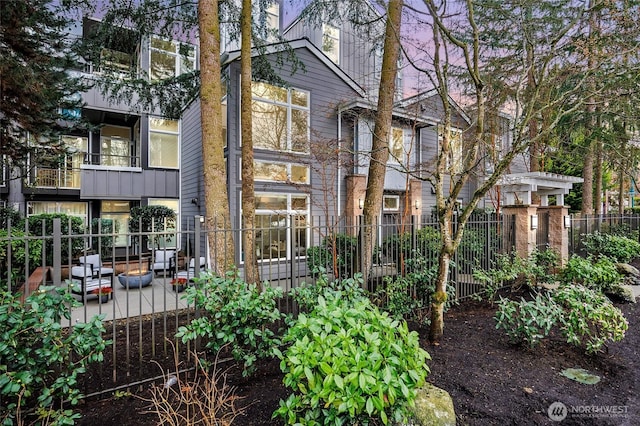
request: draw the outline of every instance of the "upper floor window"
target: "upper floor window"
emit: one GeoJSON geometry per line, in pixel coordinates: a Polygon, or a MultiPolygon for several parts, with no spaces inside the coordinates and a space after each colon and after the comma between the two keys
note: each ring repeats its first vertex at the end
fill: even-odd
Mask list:
{"type": "Polygon", "coordinates": [[[252,89],[253,100],[252,105],[252,119],[253,141],[254,147],[278,151],[291,151],[301,153],[309,153],[309,92],[291,88],[283,88],[260,82],[252,82],[252,89]]]}
{"type": "Polygon", "coordinates": [[[149,121],[149,167],[174,168],[179,168],[179,130],[178,121],[159,118],[151,117],[149,121]]]}
{"type": "MultiPolygon", "coordinates": [[[[462,132],[458,129],[453,129],[449,129],[449,138],[450,148],[447,160],[447,168],[451,174],[456,174],[461,172],[463,168],[463,157],[462,132]]],[[[440,146],[441,146],[443,139],[445,129],[440,125],[438,138],[440,146]]]]}
{"type": "Polygon", "coordinates": [[[405,159],[404,134],[403,129],[394,127],[391,130],[389,140],[389,146],[390,156],[389,161],[400,163],[403,163],[405,159]]]}
{"type": "Polygon", "coordinates": [[[255,160],[254,163],[254,176],[256,181],[287,182],[292,182],[298,184],[309,184],[309,167],[299,164],[271,162],[255,160]]]}
{"type": "Polygon", "coordinates": [[[340,62],[340,29],[329,24],[324,23],[322,27],[322,50],[334,63],[339,64],[340,62]]]}
{"type": "Polygon", "coordinates": [[[150,68],[149,72],[151,81],[155,81],[170,78],[195,70],[195,46],[188,44],[165,40],[152,36],[150,46],[150,68]]]}

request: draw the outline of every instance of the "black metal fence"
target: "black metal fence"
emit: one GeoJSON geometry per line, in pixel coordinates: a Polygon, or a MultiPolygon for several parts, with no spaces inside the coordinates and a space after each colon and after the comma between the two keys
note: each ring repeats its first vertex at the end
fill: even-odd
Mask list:
{"type": "Polygon", "coordinates": [[[625,214],[621,215],[617,214],[590,215],[571,215],[571,225],[569,229],[569,253],[584,256],[586,255],[586,251],[582,241],[585,234],[589,234],[597,231],[603,233],[620,235],[640,241],[640,214],[625,214]]]}
{"type": "MultiPolygon", "coordinates": [[[[86,267],[78,269],[81,258],[97,255],[106,271],[113,268],[113,273],[81,276],[84,284],[110,282],[113,287],[112,299],[107,302],[86,297],[82,306],[73,310],[71,318],[63,321],[68,327],[76,322],[83,322],[96,313],[105,315],[108,336],[114,343],[102,364],[91,372],[93,386],[84,390],[87,394],[109,392],[144,382],[163,373],[151,360],[169,369],[173,363],[172,347],[166,340],[174,341],[177,328],[198,315],[197,308],[188,305],[171,284],[177,273],[188,274],[191,259],[195,260],[193,273],[198,273],[201,262],[210,267],[216,254],[209,243],[215,239],[231,237],[235,243],[235,256],[230,259],[242,268],[241,229],[210,230],[196,216],[185,229],[143,233],[81,233],[70,231],[73,227],[54,218],[52,226],[42,224],[40,232],[11,228],[0,234],[0,284],[6,289],[28,293],[36,290],[42,284],[66,287],[75,273],[86,273],[86,267]],[[160,256],[149,247],[161,240],[166,246],[158,251],[164,255],[176,252],[175,262],[152,273],[152,284],[143,288],[132,288],[122,283],[120,275],[133,275],[149,268],[160,256]],[[94,380],[103,383],[96,389],[94,380]]],[[[256,228],[259,268],[262,280],[287,292],[304,282],[313,283],[322,270],[333,278],[349,277],[358,271],[362,263],[360,247],[361,219],[273,215],[260,221],[264,226],[256,228]]],[[[409,272],[424,272],[426,278],[434,276],[426,273],[437,266],[440,242],[439,224],[432,216],[414,217],[408,220],[390,216],[382,218],[374,230],[377,236],[377,246],[365,286],[372,291],[384,287],[386,278],[392,280],[409,272]]],[[[462,241],[453,259],[450,275],[456,298],[466,298],[482,289],[473,279],[473,268],[490,268],[497,255],[511,251],[516,239],[514,217],[479,213],[468,221],[462,241]]],[[[286,296],[280,303],[283,310],[293,310],[292,302],[286,296]]],[[[178,350],[187,355],[193,347],[177,344],[178,350]]],[[[459,225],[454,221],[453,230],[459,225]]]]}

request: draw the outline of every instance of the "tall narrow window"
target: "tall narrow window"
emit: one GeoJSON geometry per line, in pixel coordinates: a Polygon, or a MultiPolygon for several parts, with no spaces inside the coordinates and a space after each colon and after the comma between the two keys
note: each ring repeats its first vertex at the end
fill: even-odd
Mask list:
{"type": "Polygon", "coordinates": [[[329,24],[324,23],[322,27],[322,50],[334,63],[339,64],[340,62],[340,29],[329,24]]]}
{"type": "Polygon", "coordinates": [[[105,125],[101,130],[101,155],[100,164],[111,166],[120,166],[124,167],[131,166],[131,132],[130,128],[109,125],[105,125]]]}
{"type": "Polygon", "coordinates": [[[391,130],[389,140],[389,148],[390,154],[389,161],[392,162],[403,164],[405,160],[404,133],[403,129],[394,127],[391,130]]]}
{"type": "Polygon", "coordinates": [[[178,168],[179,164],[179,130],[178,121],[151,117],[149,121],[149,127],[150,131],[149,140],[149,166],[163,168],[178,168]]]}
{"type": "Polygon", "coordinates": [[[129,230],[128,226],[128,222],[130,214],[130,203],[127,201],[101,201],[101,219],[109,219],[113,221],[113,231],[116,235],[114,243],[114,246],[120,247],[124,247],[129,244],[128,237],[129,230]]]}

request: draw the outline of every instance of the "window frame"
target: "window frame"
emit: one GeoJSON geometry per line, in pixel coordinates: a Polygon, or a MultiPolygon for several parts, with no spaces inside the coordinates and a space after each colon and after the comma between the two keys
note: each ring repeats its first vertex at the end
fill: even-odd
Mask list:
{"type": "Polygon", "coordinates": [[[322,29],[321,50],[329,59],[337,65],[340,65],[341,49],[341,30],[340,28],[328,23],[322,23],[322,29]],[[330,50],[325,48],[325,43],[329,42],[329,40],[332,44],[332,48],[330,50]]]}
{"type": "Polygon", "coordinates": [[[197,62],[197,54],[196,45],[190,43],[182,42],[175,40],[170,40],[165,38],[152,35],[149,39],[148,45],[149,51],[149,66],[148,79],[152,82],[161,81],[165,79],[177,77],[187,72],[190,72],[196,70],[197,62]],[[172,76],[168,76],[163,78],[157,79],[152,76],[152,56],[153,52],[158,52],[172,56],[174,60],[174,72],[172,76]],[[153,41],[154,39],[164,43],[169,43],[174,47],[173,51],[166,50],[163,48],[153,46],[153,41]],[[189,47],[193,53],[193,55],[184,55],[180,52],[183,45],[189,47]],[[182,63],[188,61],[191,65],[191,69],[187,69],[182,63]]]}
{"type": "MultiPolygon", "coordinates": [[[[256,144],[256,140],[254,135],[254,148],[274,152],[283,152],[306,155],[310,154],[310,144],[311,106],[311,91],[293,87],[286,88],[259,81],[252,81],[252,91],[254,86],[258,84],[269,86],[286,91],[286,101],[278,100],[274,98],[270,98],[258,96],[254,93],[252,93],[252,123],[256,124],[254,104],[259,103],[277,107],[282,107],[286,109],[286,140],[284,144],[284,149],[265,146],[256,144]],[[300,151],[294,149],[293,126],[293,115],[294,111],[303,111],[306,115],[306,122],[305,149],[300,151]],[[304,94],[306,98],[306,106],[300,105],[294,102],[294,92],[298,92],[304,94]]],[[[283,141],[279,141],[281,146],[283,141]]]]}
{"type": "MultiPolygon", "coordinates": [[[[266,246],[263,245],[262,250],[258,251],[259,247],[256,246],[256,250],[257,260],[259,263],[288,261],[296,257],[301,258],[306,258],[306,250],[310,245],[310,235],[311,230],[310,223],[310,208],[311,198],[309,194],[301,193],[286,193],[264,192],[260,191],[256,193],[256,198],[263,197],[286,197],[286,209],[262,209],[256,208],[255,212],[256,222],[258,217],[265,216],[271,218],[280,216],[284,216],[285,220],[284,230],[285,232],[285,257],[262,257],[262,251],[266,246]],[[304,228],[304,232],[305,244],[303,248],[305,254],[298,256],[295,252],[294,243],[291,231],[294,222],[298,217],[304,217],[306,224],[304,228]],[[305,210],[293,208],[293,200],[299,198],[305,198],[305,210]]],[[[269,233],[278,231],[279,227],[270,227],[268,228],[260,228],[258,232],[268,230],[269,233]]],[[[241,241],[240,253],[242,257],[241,263],[244,263],[244,248],[241,241]]],[[[297,233],[301,228],[296,227],[295,229],[297,233]]],[[[257,237],[256,238],[256,244],[258,244],[257,237]]],[[[271,247],[272,243],[268,245],[271,247]]]]}
{"type": "Polygon", "coordinates": [[[156,116],[149,116],[148,125],[148,139],[147,150],[148,158],[147,162],[150,169],[166,169],[179,170],[181,158],[180,159],[181,136],[181,120],[174,120],[156,116]],[[167,135],[176,136],[176,166],[157,165],[152,162],[153,157],[152,154],[152,134],[167,135]],[[175,132],[168,130],[160,130],[152,128],[152,120],[157,120],[172,121],[177,123],[177,131],[175,132]]]}

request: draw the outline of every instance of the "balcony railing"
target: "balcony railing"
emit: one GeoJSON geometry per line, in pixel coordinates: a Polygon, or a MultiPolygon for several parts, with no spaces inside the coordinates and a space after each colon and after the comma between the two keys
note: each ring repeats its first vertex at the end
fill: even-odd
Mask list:
{"type": "Polygon", "coordinates": [[[85,164],[106,166],[119,167],[141,167],[140,156],[118,155],[99,153],[85,153],[85,164]]]}
{"type": "Polygon", "coordinates": [[[30,185],[37,187],[44,188],[80,189],[81,173],[79,169],[66,169],[56,168],[34,167],[30,176],[30,185]]]}

